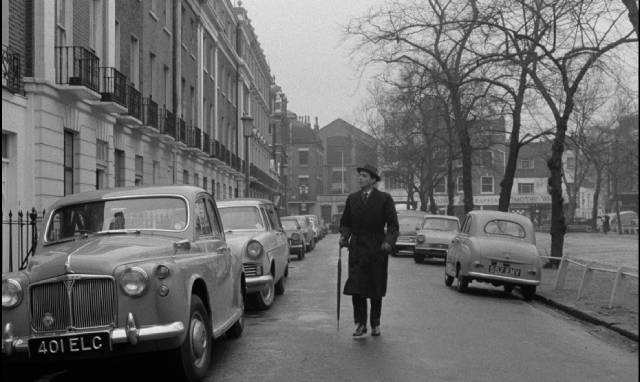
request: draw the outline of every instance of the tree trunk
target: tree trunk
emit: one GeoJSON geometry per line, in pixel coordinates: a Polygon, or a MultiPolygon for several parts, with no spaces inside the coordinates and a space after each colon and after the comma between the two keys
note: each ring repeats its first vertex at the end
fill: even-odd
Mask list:
{"type": "Polygon", "coordinates": [[[551,174],[548,180],[548,191],[551,195],[552,201],[551,232],[551,256],[561,258],[563,254],[564,237],[566,232],[566,225],[563,206],[564,201],[562,193],[562,159],[564,148],[564,142],[567,125],[567,118],[562,118],[557,122],[556,135],[552,145],[552,153],[551,158],[546,162],[551,174]]]}
{"type": "Polygon", "coordinates": [[[463,115],[459,97],[458,90],[454,88],[449,91],[451,91],[452,107],[455,120],[454,122],[458,137],[461,150],[462,158],[463,193],[464,195],[464,212],[466,213],[474,209],[473,199],[472,176],[472,150],[471,143],[466,121],[463,115]]]}
{"type": "Polygon", "coordinates": [[[433,189],[432,188],[430,192],[429,190],[429,199],[430,203],[429,204],[429,209],[431,214],[437,214],[438,210],[438,207],[435,200],[433,193],[433,189]]]}
{"type": "Polygon", "coordinates": [[[591,225],[594,232],[596,232],[597,228],[598,211],[599,197],[601,189],[602,175],[602,168],[596,165],[596,175],[595,188],[593,198],[593,206],[591,216],[591,225]]]}

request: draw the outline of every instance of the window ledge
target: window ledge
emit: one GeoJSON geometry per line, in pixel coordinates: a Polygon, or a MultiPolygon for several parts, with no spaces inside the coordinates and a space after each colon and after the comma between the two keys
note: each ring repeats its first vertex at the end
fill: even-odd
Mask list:
{"type": "Polygon", "coordinates": [[[150,16],[157,22],[159,19],[157,15],[156,15],[154,11],[150,10],[149,13],[150,16]]]}

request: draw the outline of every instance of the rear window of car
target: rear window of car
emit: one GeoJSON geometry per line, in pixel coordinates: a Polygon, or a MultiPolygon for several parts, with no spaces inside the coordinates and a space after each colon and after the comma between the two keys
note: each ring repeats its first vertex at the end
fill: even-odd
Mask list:
{"type": "Polygon", "coordinates": [[[456,231],[459,229],[458,222],[454,220],[447,219],[433,218],[426,218],[422,226],[422,229],[436,230],[441,231],[456,231]]]}
{"type": "Polygon", "coordinates": [[[282,226],[283,224],[284,229],[290,230],[294,230],[297,229],[298,225],[299,224],[295,221],[291,220],[281,220],[282,226]]]}
{"type": "Polygon", "coordinates": [[[523,238],[526,236],[526,232],[523,226],[513,221],[505,220],[493,220],[488,222],[485,226],[484,231],[489,234],[508,236],[516,238],[523,238]]]}
{"type": "Polygon", "coordinates": [[[258,208],[254,206],[235,206],[231,207],[219,207],[219,212],[225,230],[257,230],[261,231],[265,230],[265,222],[263,222],[262,214],[258,208]]]}
{"type": "Polygon", "coordinates": [[[55,241],[71,237],[79,233],[86,234],[111,231],[136,230],[183,231],[187,226],[188,220],[187,207],[184,199],[176,197],[145,197],[143,198],[123,198],[74,204],[61,207],[54,211],[47,226],[46,241],[55,241]]]}
{"type": "Polygon", "coordinates": [[[416,226],[421,226],[423,222],[424,217],[414,216],[398,216],[398,222],[401,228],[404,227],[412,229],[415,229],[416,226]]]}

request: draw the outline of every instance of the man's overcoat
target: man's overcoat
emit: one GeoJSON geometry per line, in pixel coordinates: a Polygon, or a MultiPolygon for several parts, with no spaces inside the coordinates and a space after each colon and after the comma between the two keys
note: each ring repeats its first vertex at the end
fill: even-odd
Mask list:
{"type": "Polygon", "coordinates": [[[381,244],[386,241],[392,248],[395,244],[399,230],[397,215],[392,197],[387,193],[372,188],[365,203],[362,199],[362,191],[355,192],[348,196],[340,223],[340,229],[341,235],[349,240],[348,278],[344,288],[344,294],[349,295],[357,294],[369,298],[380,298],[386,294],[387,279],[388,254],[381,250],[381,244]]]}

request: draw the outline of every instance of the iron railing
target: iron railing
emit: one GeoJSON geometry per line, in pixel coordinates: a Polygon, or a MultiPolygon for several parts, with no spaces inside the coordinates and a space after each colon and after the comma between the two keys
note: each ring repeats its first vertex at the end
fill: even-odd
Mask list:
{"type": "Polygon", "coordinates": [[[142,99],[141,94],[134,86],[130,84],[127,91],[127,102],[128,114],[137,119],[142,121],[142,99]]]}
{"type": "Polygon", "coordinates": [[[154,128],[158,128],[158,105],[150,98],[143,98],[142,102],[143,124],[146,126],[150,126],[154,128]]]}
{"type": "Polygon", "coordinates": [[[23,85],[22,76],[21,59],[20,55],[11,48],[4,45],[2,45],[2,86],[12,93],[22,93],[23,85]]]}
{"type": "Polygon", "coordinates": [[[99,60],[97,56],[85,48],[80,46],[66,46],[62,47],[55,47],[56,83],[78,86],[84,86],[98,92],[100,91],[99,80],[99,60]]]}
{"type": "Polygon", "coordinates": [[[210,138],[208,134],[205,131],[203,134],[203,149],[202,149],[206,154],[211,155],[211,143],[212,143],[210,138]]]}
{"type": "Polygon", "coordinates": [[[202,149],[201,140],[201,131],[198,127],[194,126],[188,125],[186,129],[187,137],[186,143],[188,147],[202,149]]]}
{"type": "Polygon", "coordinates": [[[127,93],[127,78],[115,68],[111,67],[100,67],[100,94],[101,92],[103,102],[115,102],[127,108],[127,101],[126,97],[127,93]]]}
{"type": "Polygon", "coordinates": [[[176,141],[182,142],[182,143],[186,144],[187,142],[186,123],[183,118],[179,117],[178,119],[177,117],[176,128],[176,133],[175,137],[176,141]]]}
{"type": "Polygon", "coordinates": [[[176,122],[175,115],[170,111],[165,108],[167,107],[163,107],[158,110],[158,121],[160,133],[171,137],[175,139],[176,131],[176,122]]]}
{"type": "Polygon", "coordinates": [[[17,217],[10,210],[7,218],[2,218],[2,233],[3,237],[2,244],[2,273],[7,271],[11,272],[25,268],[28,260],[35,252],[38,240],[38,227],[42,221],[45,213],[44,209],[41,216],[33,207],[29,212],[18,211],[17,217]],[[5,260],[9,268],[4,270],[5,260]]]}

